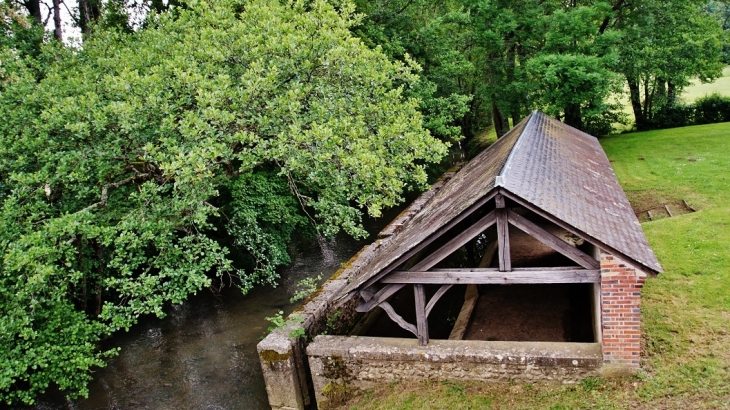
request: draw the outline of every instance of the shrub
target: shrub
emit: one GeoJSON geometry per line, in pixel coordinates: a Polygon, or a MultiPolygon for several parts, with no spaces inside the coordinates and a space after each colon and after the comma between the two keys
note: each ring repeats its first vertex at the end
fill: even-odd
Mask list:
{"type": "Polygon", "coordinates": [[[694,116],[695,106],[691,104],[672,104],[674,105],[665,106],[653,116],[653,128],[659,129],[680,127],[694,124],[694,116]]]}
{"type": "Polygon", "coordinates": [[[730,97],[722,96],[716,93],[699,99],[695,102],[695,117],[694,124],[706,124],[724,122],[730,121],[730,97]]]}

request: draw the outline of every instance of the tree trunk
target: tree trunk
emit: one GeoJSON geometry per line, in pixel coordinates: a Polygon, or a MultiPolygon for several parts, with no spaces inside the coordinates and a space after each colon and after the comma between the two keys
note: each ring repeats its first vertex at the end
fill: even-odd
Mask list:
{"type": "Polygon", "coordinates": [[[493,122],[497,136],[497,138],[501,138],[509,129],[509,124],[507,119],[501,112],[495,103],[493,101],[492,106],[493,122]]]}
{"type": "Polygon", "coordinates": [[[566,124],[579,129],[583,129],[582,117],[581,112],[581,108],[579,104],[569,103],[564,108],[564,121],[566,124]]]}
{"type": "Polygon", "coordinates": [[[42,24],[42,18],[40,4],[40,0],[27,0],[22,3],[24,7],[25,7],[29,14],[38,24],[42,24]]]}
{"type": "Polygon", "coordinates": [[[667,82],[667,105],[669,106],[673,106],[676,104],[677,96],[676,89],[676,85],[670,80],[668,81],[667,82]]]}
{"type": "Polygon", "coordinates": [[[646,119],[643,112],[642,107],[640,96],[640,86],[638,80],[627,76],[627,82],[629,87],[630,95],[630,99],[635,118],[635,124],[638,130],[643,130],[647,128],[646,119]]]}
{"type": "Polygon", "coordinates": [[[99,4],[98,0],[79,0],[78,4],[79,6],[79,26],[82,34],[86,34],[90,33],[91,27],[93,23],[96,23],[100,15],[100,11],[99,4]]]}
{"type": "Polygon", "coordinates": [[[58,41],[63,41],[62,26],[60,11],[60,6],[61,0],[53,0],[53,9],[54,31],[54,36],[58,41]]]}

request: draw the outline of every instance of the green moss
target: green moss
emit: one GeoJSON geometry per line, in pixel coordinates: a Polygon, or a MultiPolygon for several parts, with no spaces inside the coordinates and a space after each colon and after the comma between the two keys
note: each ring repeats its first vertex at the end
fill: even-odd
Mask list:
{"type": "Polygon", "coordinates": [[[353,388],[347,383],[329,382],[323,389],[322,393],[328,400],[324,403],[320,403],[320,408],[325,409],[332,408],[336,408],[342,405],[350,398],[353,393],[353,388]]]}
{"type": "Polygon", "coordinates": [[[327,399],[326,403],[320,403],[320,408],[336,408],[340,406],[350,399],[357,389],[351,385],[352,377],[348,371],[346,361],[340,356],[334,355],[323,359],[324,363],[323,376],[330,381],[324,387],[322,393],[327,399]]]}
{"type": "Polygon", "coordinates": [[[291,351],[284,354],[279,353],[273,350],[265,350],[259,353],[260,358],[264,360],[270,367],[274,362],[288,361],[291,356],[291,351]]]}

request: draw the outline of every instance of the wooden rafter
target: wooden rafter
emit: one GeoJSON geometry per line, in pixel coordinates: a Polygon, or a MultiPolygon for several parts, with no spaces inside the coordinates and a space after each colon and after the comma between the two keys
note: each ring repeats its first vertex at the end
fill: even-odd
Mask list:
{"type": "Polygon", "coordinates": [[[410,270],[417,271],[422,271],[427,270],[434,266],[444,259],[495,223],[497,214],[493,211],[481,218],[481,219],[435,251],[413,266],[410,270]]]}
{"type": "Polygon", "coordinates": [[[574,261],[586,269],[598,269],[599,262],[579,249],[575,248],[551,233],[520,215],[511,210],[507,210],[508,222],[547,245],[553,249],[574,261]]]}
{"type": "Polygon", "coordinates": [[[381,278],[405,263],[412,257],[425,248],[445,233],[479,209],[497,194],[493,191],[471,205],[468,209],[432,234],[420,240],[417,245],[391,263],[378,274],[370,278],[363,284],[361,288],[367,288],[378,282],[381,278]]]}

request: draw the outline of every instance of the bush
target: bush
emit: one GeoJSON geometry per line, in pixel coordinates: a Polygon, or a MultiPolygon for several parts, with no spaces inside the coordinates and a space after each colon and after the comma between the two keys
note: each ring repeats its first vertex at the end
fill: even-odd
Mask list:
{"type": "Polygon", "coordinates": [[[653,122],[653,128],[659,129],[680,127],[694,124],[694,116],[695,106],[691,104],[672,104],[674,105],[664,107],[654,115],[653,122]]]}
{"type": "Polygon", "coordinates": [[[724,122],[730,121],[730,97],[725,97],[716,93],[699,99],[695,103],[695,115],[694,124],[706,124],[724,122]]]}

